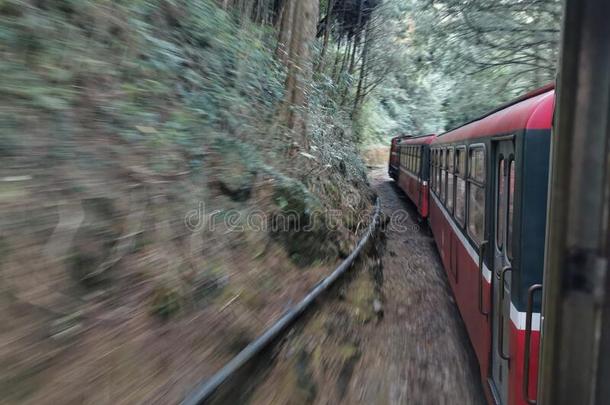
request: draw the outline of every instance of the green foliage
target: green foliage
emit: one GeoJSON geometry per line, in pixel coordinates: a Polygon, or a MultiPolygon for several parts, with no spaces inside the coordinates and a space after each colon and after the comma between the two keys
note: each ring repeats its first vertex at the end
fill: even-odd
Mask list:
{"type": "Polygon", "coordinates": [[[377,98],[371,98],[365,101],[365,102],[355,118],[354,124],[358,142],[364,144],[372,144],[385,141],[387,134],[392,132],[397,127],[401,124],[399,116],[394,119],[391,115],[391,111],[383,106],[377,98]]]}
{"type": "Polygon", "coordinates": [[[516,3],[491,0],[443,0],[432,2],[425,0],[387,0],[377,13],[383,22],[376,30],[370,52],[369,82],[380,81],[358,113],[355,128],[359,142],[370,143],[401,133],[411,134],[436,133],[462,124],[525,92],[552,81],[556,62],[561,9],[559,0],[527,1],[516,3]]]}
{"type": "Polygon", "coordinates": [[[153,146],[161,144],[197,148],[216,131],[247,132],[260,121],[270,119],[283,95],[284,71],[273,57],[274,35],[267,29],[251,24],[238,24],[233,16],[216,6],[213,1],[131,1],[111,2],[106,0],[64,1],[53,2],[44,7],[27,6],[24,2],[5,0],[0,7],[0,31],[2,60],[0,64],[0,92],[3,100],[11,100],[11,107],[60,112],[86,105],[93,109],[98,122],[106,124],[107,132],[117,132],[130,142],[145,142],[153,146]],[[144,134],[135,127],[149,127],[154,129],[144,134]]]}
{"type": "Polygon", "coordinates": [[[432,6],[426,1],[413,0],[417,24],[414,35],[415,44],[422,47],[421,62],[429,71],[444,76],[442,81],[449,91],[445,94],[442,111],[447,121],[447,128],[455,127],[480,115],[515,97],[552,81],[554,77],[558,51],[561,4],[560,0],[523,1],[518,3],[490,0],[439,0],[432,6]]]}

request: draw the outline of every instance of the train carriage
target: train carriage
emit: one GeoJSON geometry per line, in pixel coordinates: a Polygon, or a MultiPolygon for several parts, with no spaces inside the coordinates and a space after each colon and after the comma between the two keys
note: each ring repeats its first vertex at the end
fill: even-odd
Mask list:
{"type": "Polygon", "coordinates": [[[428,216],[429,196],[429,146],[435,136],[434,134],[404,138],[398,142],[399,156],[399,171],[397,181],[399,185],[416,206],[419,213],[424,220],[428,216]]]}
{"type": "Polygon", "coordinates": [[[459,308],[479,362],[489,402],[499,404],[526,404],[536,398],[536,387],[540,322],[540,295],[536,293],[542,281],[550,141],[554,102],[554,88],[547,87],[532,93],[477,120],[439,136],[431,144],[431,189],[429,222],[459,308]]]}
{"type": "Polygon", "coordinates": [[[392,179],[397,180],[399,173],[400,160],[399,155],[400,155],[399,146],[401,140],[408,137],[408,135],[399,135],[391,139],[390,152],[388,170],[389,175],[392,179]]]}
{"type": "Polygon", "coordinates": [[[548,86],[526,95],[480,118],[441,135],[404,139],[400,141],[401,154],[398,181],[400,186],[428,220],[454,295],[479,363],[488,403],[518,405],[535,403],[540,335],[540,296],[544,259],[547,194],[551,131],[555,97],[554,86],[548,86]],[[429,208],[420,208],[425,198],[415,188],[416,181],[410,168],[421,170],[426,165],[428,172],[429,188],[429,208]],[[429,152],[413,165],[409,147],[420,144],[419,140],[426,140],[429,152]]]}

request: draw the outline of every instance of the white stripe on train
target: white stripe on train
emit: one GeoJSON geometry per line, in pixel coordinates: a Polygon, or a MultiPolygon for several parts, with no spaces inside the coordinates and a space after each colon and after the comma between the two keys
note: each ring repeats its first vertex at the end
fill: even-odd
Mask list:
{"type": "MultiPolygon", "coordinates": [[[[434,193],[430,192],[430,195],[444,216],[446,220],[450,225],[462,244],[463,244],[472,260],[478,264],[479,257],[477,252],[472,247],[469,242],[455,224],[443,205],[440,202],[434,193]]],[[[510,318],[517,329],[524,330],[526,326],[526,313],[517,310],[512,301],[510,302],[510,318]]],[[[532,313],[532,330],[536,331],[540,331],[540,313],[532,313]]],[[[487,283],[491,283],[491,277],[492,273],[484,263],[483,268],[483,275],[487,283]]]]}
{"type": "Polygon", "coordinates": [[[419,178],[410,172],[406,170],[402,167],[400,167],[400,170],[404,173],[411,177],[415,180],[419,182],[419,178]]]}

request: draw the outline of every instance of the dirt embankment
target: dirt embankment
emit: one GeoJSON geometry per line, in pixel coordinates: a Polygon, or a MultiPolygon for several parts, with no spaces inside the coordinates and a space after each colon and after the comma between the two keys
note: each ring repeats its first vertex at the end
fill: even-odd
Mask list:
{"type": "Polygon", "coordinates": [[[178,403],[199,380],[210,376],[301,297],[351,251],[366,223],[372,200],[363,165],[354,142],[349,115],[326,111],[326,104],[309,102],[308,136],[295,136],[277,120],[278,107],[284,106],[285,71],[276,59],[277,35],[266,25],[246,24],[213,1],[127,1],[85,0],[74,1],[0,0],[0,53],[0,307],[0,403],[130,404],[178,403]],[[316,214],[332,213],[332,226],[316,214]]]}

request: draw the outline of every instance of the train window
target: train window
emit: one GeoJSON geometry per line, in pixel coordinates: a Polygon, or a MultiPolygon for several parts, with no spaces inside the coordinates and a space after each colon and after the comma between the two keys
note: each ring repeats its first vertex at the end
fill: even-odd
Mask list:
{"type": "Polygon", "coordinates": [[[410,148],[410,156],[409,169],[412,173],[414,170],[414,148],[412,145],[410,148]]]}
{"type": "Polygon", "coordinates": [[[498,178],[497,202],[497,206],[496,210],[497,214],[496,239],[496,243],[499,250],[502,250],[503,246],[503,238],[505,231],[505,196],[505,182],[504,169],[505,161],[501,156],[498,166],[498,170],[497,174],[498,178]]]}
{"type": "Polygon", "coordinates": [[[484,187],[485,177],[485,149],[481,146],[469,148],[469,160],[468,165],[469,169],[468,184],[468,232],[472,239],[478,244],[483,240],[485,221],[485,191],[484,187]]]}
{"type": "Polygon", "coordinates": [[[449,160],[450,148],[445,149],[444,159],[444,165],[445,169],[443,175],[443,183],[444,189],[446,206],[449,202],[449,184],[448,186],[449,178],[449,160]]]}
{"type": "Polygon", "coordinates": [[[457,149],[456,152],[459,156],[456,156],[456,160],[457,164],[456,167],[456,171],[459,173],[460,177],[464,178],[466,173],[465,156],[465,147],[462,146],[457,149]]]}
{"type": "Polygon", "coordinates": [[[436,186],[436,192],[440,200],[441,194],[441,189],[442,185],[441,183],[442,161],[442,149],[438,149],[437,152],[437,163],[435,176],[436,186]]]}
{"type": "Polygon", "coordinates": [[[450,213],[454,212],[453,211],[454,189],[454,149],[450,148],[447,152],[447,176],[446,180],[447,184],[447,195],[446,202],[447,200],[446,206],[450,213]]]}
{"type": "Polygon", "coordinates": [[[413,149],[411,145],[409,148],[409,171],[412,171],[413,165],[413,149]]]}
{"type": "Polygon", "coordinates": [[[455,197],[455,217],[459,224],[463,226],[465,225],[466,190],[465,173],[465,147],[458,147],[455,152],[456,156],[455,157],[456,164],[455,171],[456,188],[455,197]]]}
{"type": "Polygon", "coordinates": [[[465,225],[465,206],[466,184],[464,179],[456,176],[456,188],[455,211],[455,217],[459,224],[463,226],[465,225]]]}
{"type": "Polygon", "coordinates": [[[435,160],[435,151],[436,150],[432,149],[430,151],[430,159],[431,163],[430,172],[430,188],[433,192],[434,188],[434,180],[435,160]]]}
{"type": "Polygon", "coordinates": [[[413,147],[412,152],[413,156],[412,157],[412,171],[415,172],[416,170],[416,147],[413,147]]]}
{"type": "Polygon", "coordinates": [[[468,217],[468,231],[470,235],[475,241],[476,243],[480,243],[483,239],[485,214],[485,193],[484,188],[478,186],[474,183],[470,182],[469,194],[468,217]]]}
{"type": "Polygon", "coordinates": [[[446,149],[442,149],[444,150],[441,150],[441,160],[440,181],[440,186],[441,188],[440,193],[440,198],[443,203],[445,202],[446,192],[446,149]]]}
{"type": "Polygon", "coordinates": [[[442,164],[441,160],[442,154],[442,150],[438,149],[437,152],[437,161],[435,178],[436,184],[436,193],[440,198],[440,188],[441,190],[440,176],[442,164]]]}
{"type": "MultiPolygon", "coordinates": [[[[430,150],[430,159],[429,157],[430,163],[430,173],[432,173],[434,168],[433,156],[433,152],[434,151],[430,150]]],[[[432,176],[430,176],[430,188],[431,188],[433,183],[432,178],[432,176]]]]}
{"type": "Polygon", "coordinates": [[[436,150],[435,148],[432,152],[432,157],[433,161],[432,170],[430,173],[430,178],[432,181],[432,185],[431,189],[434,194],[436,191],[436,179],[435,175],[436,171],[436,150]]]}
{"type": "Polygon", "coordinates": [[[432,172],[433,166],[432,158],[431,154],[432,156],[431,152],[430,154],[429,163],[430,161],[429,171],[432,172]]]}
{"type": "Polygon", "coordinates": [[[447,168],[451,174],[452,173],[453,173],[455,167],[455,163],[453,157],[453,148],[450,148],[448,149],[449,155],[447,158],[447,168]]]}
{"type": "Polygon", "coordinates": [[[484,147],[475,147],[470,149],[470,154],[469,169],[470,167],[469,177],[473,179],[482,183],[485,181],[485,170],[484,147]]]}
{"type": "Polygon", "coordinates": [[[507,255],[511,260],[513,256],[512,242],[513,224],[514,201],[515,179],[515,173],[514,160],[511,160],[509,164],[509,169],[508,184],[509,188],[508,211],[508,224],[507,228],[508,232],[507,239],[507,255]]]}

